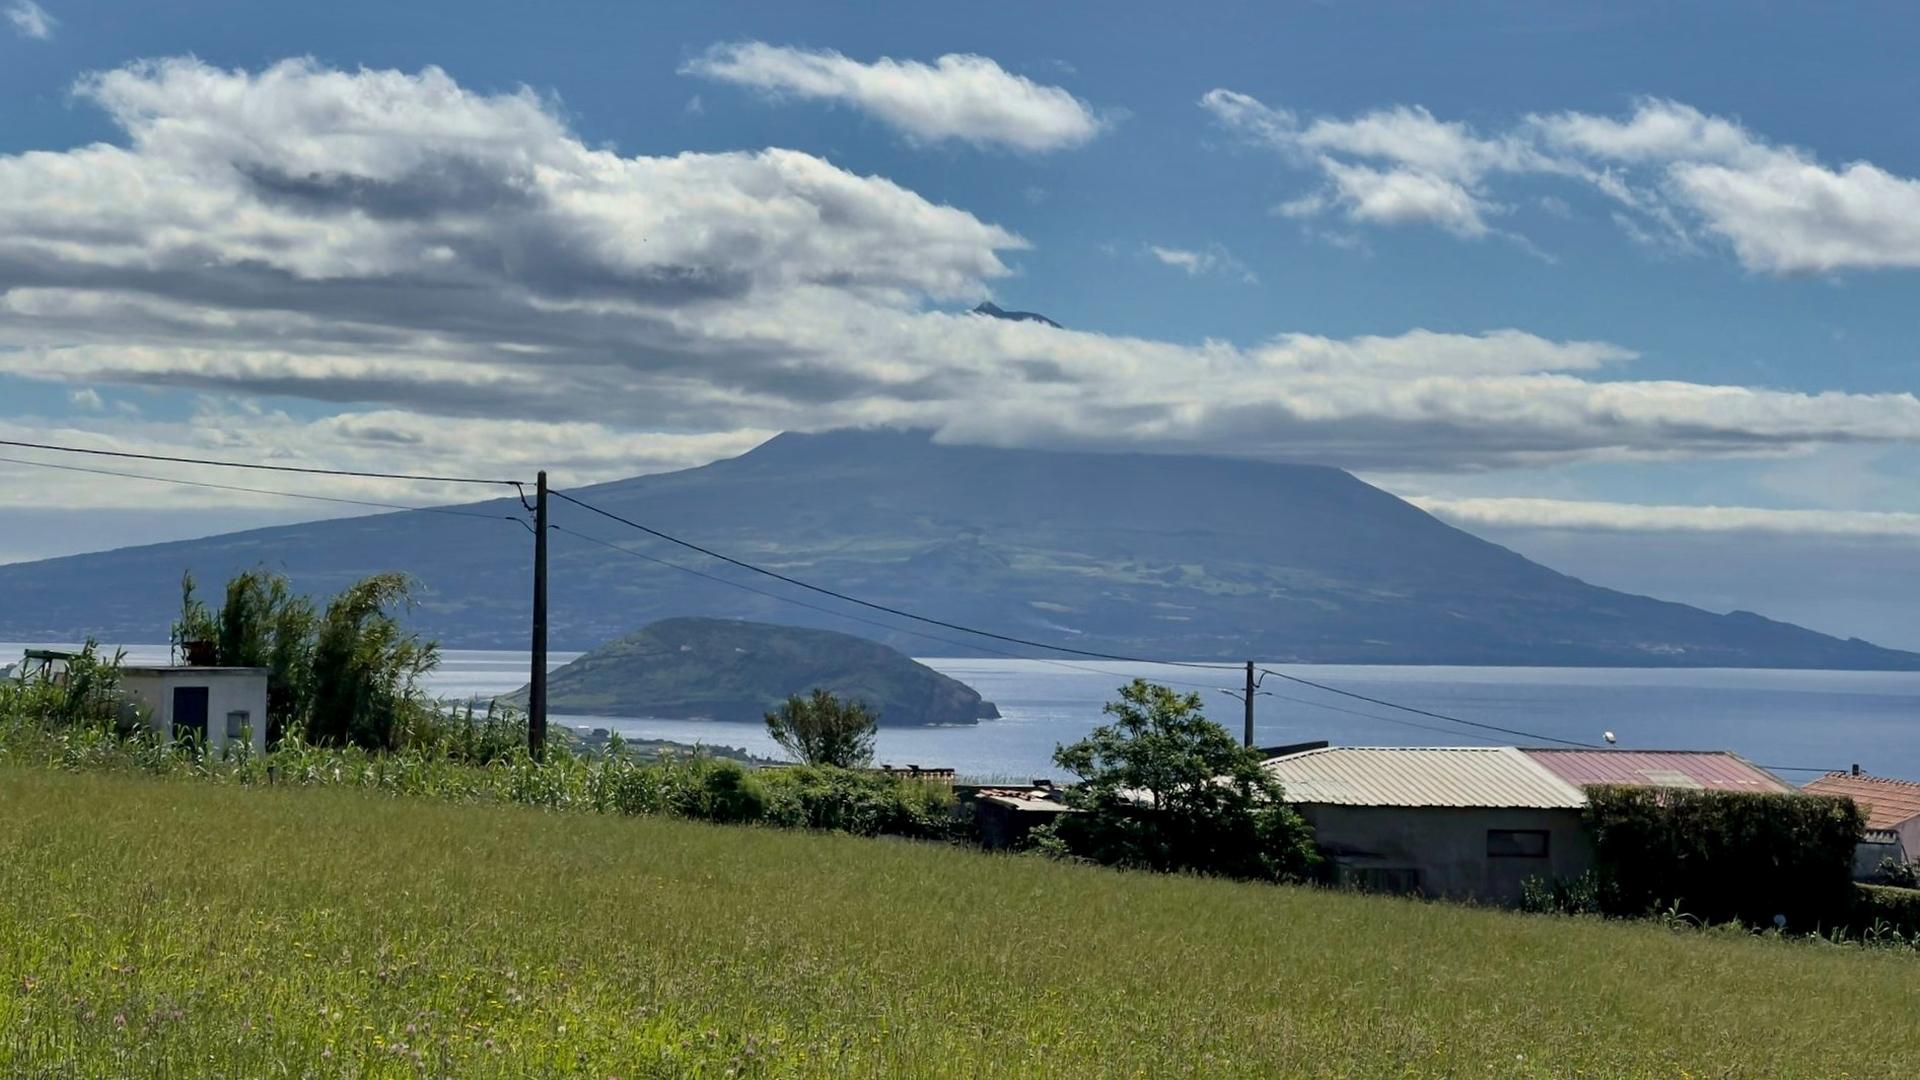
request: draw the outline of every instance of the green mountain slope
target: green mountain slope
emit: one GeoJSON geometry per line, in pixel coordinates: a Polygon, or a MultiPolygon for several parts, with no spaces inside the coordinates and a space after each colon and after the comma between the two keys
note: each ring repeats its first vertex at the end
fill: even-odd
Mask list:
{"type": "MultiPolygon", "coordinates": [[[[1717,666],[1920,669],[1920,655],[1829,636],[1748,613],[1721,614],[1592,586],[1461,531],[1338,469],[1200,457],[1023,450],[937,444],[922,432],[864,430],[778,437],[747,454],[705,467],[590,486],[574,494],[617,513],[780,571],[873,600],[1017,636],[1108,652],[1202,659],[1384,663],[1717,666]]],[[[369,570],[406,569],[423,584],[412,622],[450,646],[523,648],[527,638],[531,542],[517,524],[408,512],[259,530],[0,568],[0,639],[66,640],[92,632],[108,640],[161,640],[176,605],[180,570],[190,567],[203,583],[257,563],[286,569],[302,588],[331,592],[369,570]]],[[[653,618],[703,614],[855,631],[916,655],[988,654],[998,645],[865,612],[902,628],[891,633],[624,555],[562,531],[551,541],[553,647],[590,648],[653,618]]],[[[838,603],[724,566],[556,501],[555,524],[752,587],[837,609],[838,603]]],[[[477,507],[507,515],[519,504],[501,499],[477,507]]]]}
{"type": "MultiPolygon", "coordinates": [[[[756,722],[789,696],[825,687],[844,700],[859,700],[875,711],[882,726],[971,724],[1000,715],[971,688],[881,644],[837,632],[725,619],[679,618],[658,621],[635,633],[592,650],[549,674],[549,705],[555,713],[705,719],[756,722]]],[[[524,688],[510,700],[524,704],[524,688]]]]}

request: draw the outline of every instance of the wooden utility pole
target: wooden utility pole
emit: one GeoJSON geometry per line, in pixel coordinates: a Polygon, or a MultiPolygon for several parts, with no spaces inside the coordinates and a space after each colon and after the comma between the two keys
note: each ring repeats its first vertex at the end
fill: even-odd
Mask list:
{"type": "Polygon", "coordinates": [[[546,471],[538,472],[534,532],[534,561],[531,663],[528,702],[529,752],[536,761],[544,760],[547,729],[547,626],[548,606],[547,583],[548,484],[546,471]]]}
{"type": "Polygon", "coordinates": [[[1245,676],[1244,705],[1244,746],[1251,749],[1254,745],[1254,700],[1256,691],[1255,672],[1255,663],[1250,660],[1246,663],[1245,676]]]}

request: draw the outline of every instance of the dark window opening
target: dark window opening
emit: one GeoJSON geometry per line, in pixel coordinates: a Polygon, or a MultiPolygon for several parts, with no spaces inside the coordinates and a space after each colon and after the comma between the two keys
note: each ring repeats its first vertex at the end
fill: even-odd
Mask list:
{"type": "Polygon", "coordinates": [[[1545,858],[1549,852],[1549,832],[1545,830],[1516,830],[1495,829],[1487,831],[1487,853],[1488,857],[1545,858]]]}

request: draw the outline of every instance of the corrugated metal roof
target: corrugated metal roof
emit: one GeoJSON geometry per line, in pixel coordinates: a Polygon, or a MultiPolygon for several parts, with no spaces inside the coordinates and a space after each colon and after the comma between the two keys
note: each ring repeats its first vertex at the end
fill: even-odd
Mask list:
{"type": "Polygon", "coordinates": [[[1585,805],[1583,793],[1513,747],[1329,747],[1271,759],[1262,764],[1284,786],[1288,802],[1361,806],[1531,808],[1579,808],[1585,805]]]}
{"type": "Polygon", "coordinates": [[[1722,751],[1668,751],[1664,750],[1527,748],[1521,751],[1575,787],[1609,784],[1685,789],[1785,793],[1795,790],[1792,786],[1733,753],[1722,751]]]}
{"type": "Polygon", "coordinates": [[[1866,811],[1868,828],[1889,829],[1920,815],[1920,783],[1844,773],[1829,773],[1810,782],[1801,789],[1809,793],[1850,797],[1866,811]]]}

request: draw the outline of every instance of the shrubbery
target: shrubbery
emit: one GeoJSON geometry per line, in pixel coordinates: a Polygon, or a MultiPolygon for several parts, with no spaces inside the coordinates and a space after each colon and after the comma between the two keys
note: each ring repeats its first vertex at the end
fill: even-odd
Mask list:
{"type": "Polygon", "coordinates": [[[1912,938],[1920,935],[1920,889],[1864,884],[1856,886],[1853,928],[1863,933],[1877,928],[1894,931],[1912,938]]]}
{"type": "Polygon", "coordinates": [[[1699,920],[1769,926],[1782,914],[1791,928],[1806,930],[1843,925],[1855,920],[1851,864],[1864,821],[1856,805],[1848,799],[1798,794],[1769,794],[1611,786],[1588,788],[1587,817],[1595,847],[1600,878],[1599,903],[1610,914],[1639,915],[1676,905],[1699,920]]]}

